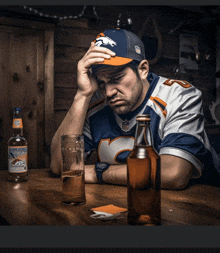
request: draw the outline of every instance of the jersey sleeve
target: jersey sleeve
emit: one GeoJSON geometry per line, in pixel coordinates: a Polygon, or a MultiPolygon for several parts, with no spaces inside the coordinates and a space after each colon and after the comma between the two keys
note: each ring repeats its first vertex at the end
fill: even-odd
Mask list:
{"type": "Polygon", "coordinates": [[[201,176],[204,165],[204,159],[208,159],[211,153],[208,149],[210,146],[206,135],[204,132],[204,117],[202,109],[202,95],[200,91],[193,86],[189,84],[183,86],[178,83],[174,82],[171,86],[165,87],[168,95],[166,99],[167,103],[166,109],[167,113],[166,117],[163,121],[161,131],[160,133],[162,141],[159,150],[159,154],[168,154],[180,157],[185,159],[190,162],[194,165],[196,169],[194,173],[193,177],[196,178],[201,176]]]}

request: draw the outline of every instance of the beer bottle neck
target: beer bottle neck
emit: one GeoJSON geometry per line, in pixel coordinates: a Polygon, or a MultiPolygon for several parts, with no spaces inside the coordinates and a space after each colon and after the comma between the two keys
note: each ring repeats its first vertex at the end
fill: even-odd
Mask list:
{"type": "Polygon", "coordinates": [[[13,128],[13,136],[23,136],[23,128],[13,128]]]}
{"type": "Polygon", "coordinates": [[[134,145],[143,147],[152,146],[152,138],[150,125],[150,121],[137,121],[137,124],[135,137],[135,141],[134,145]]]}
{"type": "Polygon", "coordinates": [[[13,136],[19,136],[17,135],[22,136],[23,136],[23,123],[22,118],[20,118],[14,117],[13,119],[13,123],[12,127],[13,131],[13,136]]]}

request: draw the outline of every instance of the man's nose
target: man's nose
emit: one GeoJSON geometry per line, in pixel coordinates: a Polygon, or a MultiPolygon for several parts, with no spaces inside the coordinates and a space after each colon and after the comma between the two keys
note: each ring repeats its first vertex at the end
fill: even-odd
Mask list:
{"type": "Polygon", "coordinates": [[[110,98],[116,95],[117,94],[117,90],[115,86],[112,84],[106,84],[105,87],[106,96],[109,98],[110,98]]]}

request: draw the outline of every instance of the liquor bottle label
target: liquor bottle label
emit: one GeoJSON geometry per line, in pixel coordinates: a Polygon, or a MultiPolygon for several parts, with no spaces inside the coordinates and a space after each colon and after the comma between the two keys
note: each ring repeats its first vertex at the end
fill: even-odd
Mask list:
{"type": "Polygon", "coordinates": [[[23,123],[21,118],[14,118],[13,121],[12,128],[23,128],[23,123]]]}
{"type": "Polygon", "coordinates": [[[9,146],[8,149],[8,153],[9,171],[11,173],[20,173],[27,172],[27,146],[9,146]]]}

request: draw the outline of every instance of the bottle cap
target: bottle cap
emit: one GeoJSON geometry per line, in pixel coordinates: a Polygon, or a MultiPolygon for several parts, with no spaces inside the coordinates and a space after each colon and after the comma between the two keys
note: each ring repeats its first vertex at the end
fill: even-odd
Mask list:
{"type": "Polygon", "coordinates": [[[21,111],[23,110],[19,107],[15,108],[14,107],[14,111],[21,111]]]}

